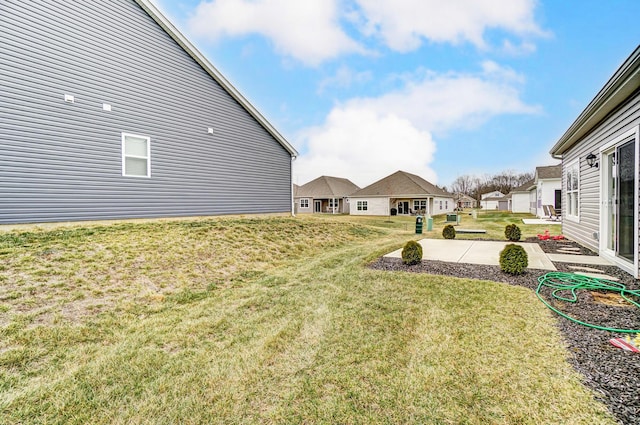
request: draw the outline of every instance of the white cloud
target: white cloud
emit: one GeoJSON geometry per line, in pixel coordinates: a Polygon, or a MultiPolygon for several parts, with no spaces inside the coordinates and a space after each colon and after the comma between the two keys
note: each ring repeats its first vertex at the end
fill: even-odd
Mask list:
{"type": "Polygon", "coordinates": [[[308,142],[308,154],[302,156],[294,162],[294,174],[298,183],[303,184],[321,175],[328,175],[349,178],[356,184],[363,187],[379,179],[400,169],[420,175],[434,183],[436,177],[435,173],[429,166],[434,157],[435,145],[429,132],[417,130],[410,122],[391,113],[381,114],[369,109],[352,107],[344,108],[337,107],[332,110],[323,126],[309,130],[306,135],[308,142]]]}
{"type": "Polygon", "coordinates": [[[342,54],[355,52],[364,53],[364,49],[348,36],[339,25],[338,0],[306,0],[302,1],[280,0],[216,0],[209,2],[203,1],[197,7],[188,24],[189,29],[193,35],[215,40],[225,36],[242,36],[252,34],[259,34],[271,40],[279,54],[295,58],[308,65],[316,65],[328,59],[334,58],[342,54]]]}
{"type": "Polygon", "coordinates": [[[397,0],[390,2],[375,0],[356,0],[360,7],[363,15],[360,19],[364,23],[361,27],[363,33],[370,36],[379,36],[389,48],[402,52],[418,49],[424,39],[434,42],[444,42],[456,44],[469,42],[480,48],[485,48],[484,32],[488,29],[500,29],[520,35],[543,35],[544,33],[535,22],[534,16],[535,0],[461,0],[453,1],[431,0],[397,0]]]}
{"type": "Polygon", "coordinates": [[[508,40],[503,40],[502,51],[507,54],[514,56],[521,56],[530,54],[535,52],[537,49],[536,45],[529,41],[524,41],[519,44],[515,44],[508,40]]]}
{"type": "Polygon", "coordinates": [[[322,126],[308,130],[303,134],[301,152],[306,152],[293,164],[297,183],[304,183],[321,175],[329,175],[348,178],[358,185],[367,185],[380,178],[400,169],[420,175],[433,183],[437,183],[437,177],[430,165],[433,161],[436,147],[432,134],[458,128],[471,128],[479,125],[494,116],[506,114],[529,114],[541,112],[539,107],[526,104],[521,100],[518,85],[524,80],[520,75],[493,62],[484,62],[479,74],[438,74],[431,72],[424,72],[407,81],[402,89],[374,98],[355,98],[335,107],[330,113],[322,126]]]}
{"type": "Polygon", "coordinates": [[[358,72],[346,66],[341,66],[334,75],[321,80],[318,86],[318,92],[320,93],[324,92],[327,88],[335,87],[342,88],[347,88],[355,84],[362,84],[370,81],[373,79],[373,75],[371,71],[364,71],[358,72]]]}
{"type": "Polygon", "coordinates": [[[518,84],[524,81],[523,77],[508,68],[504,68],[493,62],[488,61],[483,63],[483,72],[476,74],[453,73],[439,74],[427,71],[421,76],[407,82],[404,88],[376,98],[362,98],[349,100],[349,105],[361,108],[374,110],[380,113],[390,111],[409,120],[417,128],[433,132],[446,131],[454,127],[475,128],[493,116],[504,114],[531,114],[540,112],[540,107],[524,103],[520,98],[518,84]]]}

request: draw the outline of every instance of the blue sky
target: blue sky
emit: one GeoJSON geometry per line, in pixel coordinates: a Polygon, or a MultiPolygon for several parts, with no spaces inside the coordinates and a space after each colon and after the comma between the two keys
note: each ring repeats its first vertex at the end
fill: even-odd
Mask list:
{"type": "Polygon", "coordinates": [[[457,176],[491,174],[505,170],[531,173],[536,166],[556,163],[547,152],[640,41],[640,0],[531,1],[527,0],[153,0],[165,14],[255,107],[270,121],[301,154],[294,164],[294,183],[303,184],[321,175],[344,177],[363,187],[397,170],[412,172],[440,185],[449,185],[457,176]]]}

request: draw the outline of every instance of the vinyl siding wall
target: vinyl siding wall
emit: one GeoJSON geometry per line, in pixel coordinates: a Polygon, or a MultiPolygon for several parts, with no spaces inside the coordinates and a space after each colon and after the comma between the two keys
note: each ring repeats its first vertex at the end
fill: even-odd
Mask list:
{"type": "Polygon", "coordinates": [[[551,205],[555,207],[555,190],[560,190],[562,186],[561,180],[557,179],[544,179],[538,181],[536,189],[537,191],[536,215],[541,218],[546,216],[544,212],[543,205],[551,205]]]}
{"type": "Polygon", "coordinates": [[[529,202],[529,196],[530,196],[528,192],[524,193],[516,193],[512,194],[512,206],[511,208],[513,213],[530,213],[529,202]]]}
{"type": "Polygon", "coordinates": [[[432,213],[432,215],[442,214],[450,212],[453,212],[456,206],[455,202],[452,198],[434,197],[434,210],[432,213]],[[442,209],[440,209],[440,202],[442,202],[442,209]]]}
{"type": "Polygon", "coordinates": [[[291,211],[291,155],[239,104],[180,47],[150,16],[131,0],[33,1],[0,1],[0,158],[0,223],[106,219],[116,218],[286,212],[291,211]],[[151,178],[122,177],[121,136],[122,132],[151,137],[151,178]],[[75,96],[75,103],[64,103],[65,94],[75,96]],[[112,111],[103,111],[103,103],[111,104],[112,111]],[[207,134],[207,127],[213,128],[213,134],[207,134]]]}
{"type": "Polygon", "coordinates": [[[359,198],[349,197],[350,207],[349,211],[350,215],[358,215],[381,216],[390,215],[390,209],[389,204],[390,200],[386,197],[382,198],[359,198]],[[357,206],[357,201],[367,201],[367,207],[368,207],[366,211],[358,211],[357,206]]]}
{"type": "Polygon", "coordinates": [[[636,92],[626,103],[604,121],[592,132],[563,155],[562,199],[563,207],[563,233],[568,237],[596,251],[600,248],[598,239],[594,238],[594,233],[599,233],[600,227],[600,170],[603,168],[589,167],[586,162],[585,157],[592,152],[599,157],[599,148],[617,137],[634,128],[640,124],[640,93],[636,92]],[[569,164],[578,158],[580,172],[579,201],[579,222],[575,222],[566,218],[567,204],[566,190],[567,176],[565,165],[569,164]]]}

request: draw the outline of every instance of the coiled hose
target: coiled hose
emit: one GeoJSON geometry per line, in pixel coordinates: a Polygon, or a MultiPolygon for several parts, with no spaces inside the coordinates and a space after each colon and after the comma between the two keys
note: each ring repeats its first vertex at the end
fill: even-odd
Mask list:
{"type": "Polygon", "coordinates": [[[592,328],[609,331],[623,333],[640,333],[640,329],[620,329],[601,326],[584,322],[570,316],[562,312],[554,307],[541,296],[541,290],[546,287],[552,289],[552,296],[559,300],[575,303],[577,300],[577,291],[581,290],[598,291],[609,291],[618,293],[622,298],[638,308],[640,308],[640,303],[631,298],[640,299],[640,290],[631,290],[626,288],[624,284],[603,279],[563,272],[550,272],[538,278],[539,285],[536,291],[536,295],[547,307],[561,316],[576,323],[592,328]]]}

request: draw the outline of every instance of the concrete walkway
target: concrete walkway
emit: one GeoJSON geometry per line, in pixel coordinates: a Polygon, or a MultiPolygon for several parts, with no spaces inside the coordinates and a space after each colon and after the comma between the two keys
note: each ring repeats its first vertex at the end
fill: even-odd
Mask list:
{"type": "MultiPolygon", "coordinates": [[[[493,265],[499,265],[499,254],[510,241],[493,241],[455,240],[428,239],[423,239],[419,241],[423,249],[423,260],[437,260],[447,262],[493,265]]],[[[526,243],[516,242],[524,248],[528,256],[528,267],[546,270],[557,270],[552,261],[594,265],[612,265],[601,257],[571,254],[546,254],[537,243],[526,243]]],[[[402,248],[383,256],[390,258],[401,258],[402,248]]]]}
{"type": "MultiPolygon", "coordinates": [[[[491,241],[455,240],[423,239],[419,241],[423,249],[423,259],[428,260],[437,260],[447,262],[451,262],[475,264],[499,265],[499,254],[509,242],[491,241]]],[[[522,243],[518,242],[517,244],[523,247],[527,253],[529,266],[527,267],[548,270],[557,270],[553,264],[538,244],[532,243],[522,243]]],[[[395,251],[384,256],[386,257],[397,258],[401,258],[402,248],[395,251]]]]}

